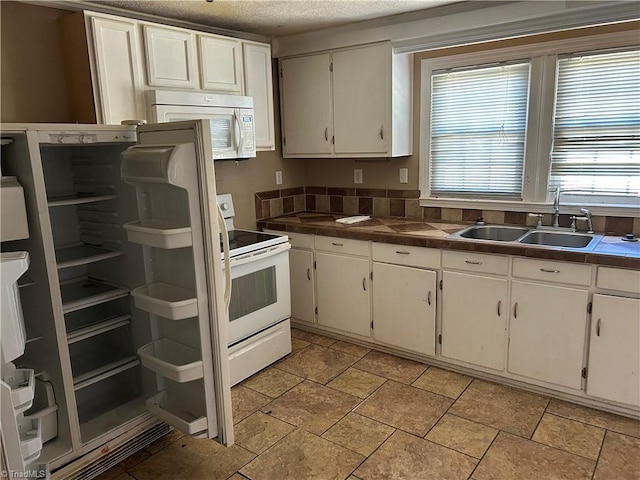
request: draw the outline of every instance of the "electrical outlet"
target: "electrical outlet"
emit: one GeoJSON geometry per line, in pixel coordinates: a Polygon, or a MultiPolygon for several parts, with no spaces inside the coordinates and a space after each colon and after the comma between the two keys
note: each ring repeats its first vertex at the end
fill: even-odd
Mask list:
{"type": "Polygon", "coordinates": [[[408,168],[400,168],[399,171],[399,182],[404,184],[408,183],[408,168]]]}
{"type": "Polygon", "coordinates": [[[276,179],[276,185],[280,185],[284,182],[283,181],[282,171],[276,171],[275,175],[276,179]]]}
{"type": "Polygon", "coordinates": [[[363,170],[361,169],[354,169],[354,184],[362,184],[363,182],[363,170]]]}

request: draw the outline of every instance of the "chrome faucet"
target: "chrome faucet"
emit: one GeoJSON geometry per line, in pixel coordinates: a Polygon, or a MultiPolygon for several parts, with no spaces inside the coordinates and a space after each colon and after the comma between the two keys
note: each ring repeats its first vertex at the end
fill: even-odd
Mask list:
{"type": "Polygon", "coordinates": [[[572,223],[571,224],[572,231],[577,231],[576,225],[576,221],[579,220],[585,221],[587,224],[587,233],[594,233],[592,220],[591,216],[591,212],[585,208],[581,208],[580,211],[584,216],[571,216],[572,223]]]}
{"type": "Polygon", "coordinates": [[[555,191],[555,195],[553,207],[554,211],[554,214],[553,227],[559,227],[560,207],[560,187],[558,186],[555,191]]]}

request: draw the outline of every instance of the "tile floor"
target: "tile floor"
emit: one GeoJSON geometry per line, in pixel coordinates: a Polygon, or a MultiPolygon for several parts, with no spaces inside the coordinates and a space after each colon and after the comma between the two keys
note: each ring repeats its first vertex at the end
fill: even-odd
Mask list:
{"type": "Polygon", "coordinates": [[[99,480],[218,479],[222,480],[387,479],[419,480],[460,479],[487,480],[550,480],[555,479],[640,480],[640,422],[538,395],[490,383],[304,331],[293,329],[293,354],[232,389],[236,444],[228,449],[211,440],[195,440],[174,431],[102,475],[99,480]]]}

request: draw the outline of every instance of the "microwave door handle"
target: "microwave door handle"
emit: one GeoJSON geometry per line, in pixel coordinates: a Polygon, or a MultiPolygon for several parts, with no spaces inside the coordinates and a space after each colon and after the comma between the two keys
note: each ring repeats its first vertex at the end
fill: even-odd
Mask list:
{"type": "Polygon", "coordinates": [[[242,143],[242,131],[240,121],[237,112],[234,112],[234,120],[235,120],[234,130],[235,150],[237,154],[240,150],[242,143]]]}
{"type": "Polygon", "coordinates": [[[225,311],[228,312],[231,296],[232,285],[230,261],[229,244],[228,232],[226,226],[224,219],[224,216],[219,205],[215,205],[217,206],[218,221],[221,232],[223,248],[223,253],[225,276],[225,286],[224,295],[225,311]]]}

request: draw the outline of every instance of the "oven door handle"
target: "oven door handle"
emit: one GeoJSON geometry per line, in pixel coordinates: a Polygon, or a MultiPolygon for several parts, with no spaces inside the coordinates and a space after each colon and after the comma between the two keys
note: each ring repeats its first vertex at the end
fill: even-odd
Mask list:
{"type": "Polygon", "coordinates": [[[290,244],[291,243],[287,242],[267,249],[255,251],[244,255],[239,256],[230,260],[231,268],[267,258],[285,252],[291,248],[290,244]]]}
{"type": "Polygon", "coordinates": [[[228,312],[231,298],[232,283],[230,263],[229,242],[228,233],[224,219],[224,216],[219,205],[215,205],[217,206],[218,219],[219,227],[221,231],[223,250],[223,254],[225,281],[224,299],[225,311],[228,312]]]}

